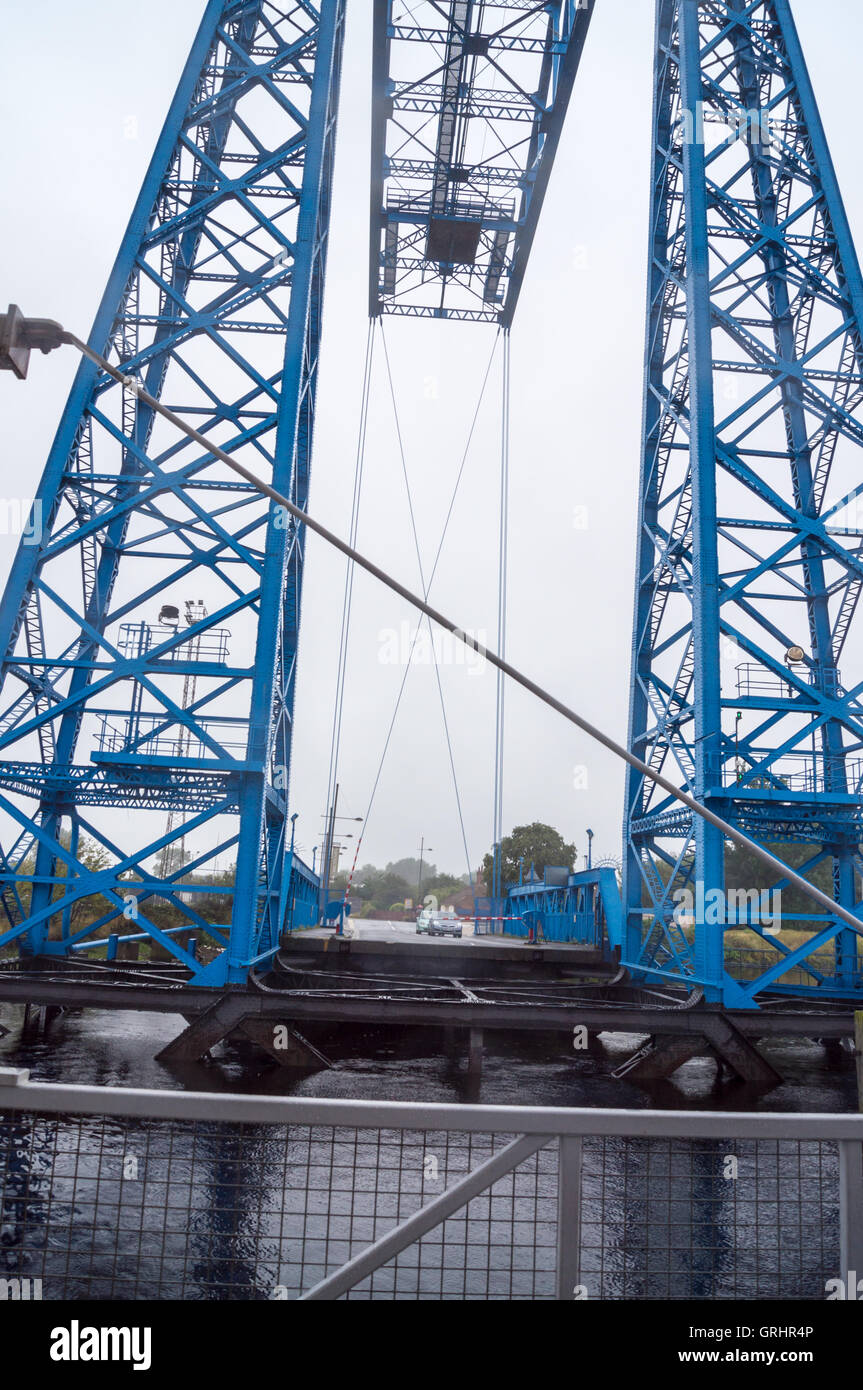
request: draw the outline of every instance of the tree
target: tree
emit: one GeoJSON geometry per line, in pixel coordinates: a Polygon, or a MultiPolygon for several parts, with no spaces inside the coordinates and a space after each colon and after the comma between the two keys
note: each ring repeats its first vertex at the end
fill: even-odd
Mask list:
{"type": "MultiPolygon", "coordinates": [[[[414,895],[419,877],[420,869],[420,861],[418,857],[407,857],[397,861],[388,863],[386,867],[387,871],[396,875],[408,883],[414,883],[414,895]]],[[[422,865],[422,878],[423,884],[437,873],[437,867],[427,859],[424,859],[422,865]]]]}
{"type": "MultiPolygon", "coordinates": [[[[518,882],[520,861],[522,862],[524,877],[528,875],[532,863],[536,875],[541,878],[548,866],[572,868],[576,858],[576,845],[565,842],[559,832],[547,824],[536,822],[529,825],[515,827],[510,835],[502,839],[500,849],[500,875],[502,887],[518,882]]],[[[482,880],[491,888],[493,878],[494,850],[484,857],[481,873],[482,880]]]]}
{"type": "MultiPolygon", "coordinates": [[[[97,873],[109,867],[114,862],[111,854],[105,847],[83,833],[78,842],[77,857],[81,864],[92,873],[97,873]]],[[[90,898],[78,898],[69,909],[70,929],[74,931],[108,910],[113,904],[99,894],[90,898]]],[[[29,915],[32,889],[30,883],[22,883],[18,894],[24,915],[29,915]]],[[[49,920],[49,939],[59,939],[61,931],[61,919],[59,913],[49,920]]],[[[34,850],[20,867],[22,875],[33,875],[35,871],[36,856],[34,850]]],[[[58,879],[66,878],[68,871],[66,861],[58,858],[55,862],[55,874],[58,879]]],[[[68,830],[63,830],[60,835],[60,843],[68,850],[71,846],[71,837],[68,830]]],[[[59,883],[52,890],[52,901],[59,900],[63,894],[63,885],[59,883]]],[[[107,934],[107,927],[102,934],[107,934]]]]}
{"type": "MultiPolygon", "coordinates": [[[[772,888],[781,878],[781,873],[773,872],[749,850],[725,843],[725,889],[763,890],[772,888]]],[[[805,863],[813,857],[815,851],[811,845],[799,845],[788,843],[768,843],[763,846],[775,857],[799,873],[805,863]]],[[[797,912],[810,913],[819,911],[816,905],[800,890],[794,887],[787,887],[782,890],[782,909],[784,917],[797,912]]],[[[826,860],[802,876],[829,895],[833,894],[832,863],[826,860]]],[[[815,923],[807,925],[814,930],[815,923]]]]}
{"type": "Polygon", "coordinates": [[[351,896],[359,898],[363,904],[368,904],[374,911],[387,914],[393,902],[399,900],[403,903],[405,899],[416,895],[416,883],[412,887],[406,880],[388,870],[380,870],[371,865],[366,865],[356,874],[352,888],[351,896]]]}
{"type": "Polygon", "coordinates": [[[424,899],[427,894],[434,894],[440,898],[454,895],[466,886],[469,881],[465,875],[459,879],[448,873],[434,874],[427,879],[423,876],[422,895],[424,899]]]}
{"type": "MultiPolygon", "coordinates": [[[[773,872],[749,850],[726,841],[724,847],[725,891],[742,890],[746,892],[772,890],[781,877],[780,871],[773,872]]],[[[783,863],[800,872],[804,864],[812,858],[814,851],[812,845],[785,843],[767,843],[762,846],[783,863]]],[[[808,913],[818,911],[811,900],[800,890],[794,887],[787,887],[782,890],[782,912],[788,921],[795,912],[808,913]]],[[[833,893],[831,860],[827,859],[802,875],[829,896],[833,893]]],[[[692,854],[684,857],[676,882],[681,886],[693,872],[692,854]]],[[[662,861],[657,861],[657,870],[663,883],[667,884],[672,872],[670,867],[662,861]]],[[[649,906],[649,893],[645,884],[642,895],[643,906],[649,906]]],[[[694,891],[694,882],[689,882],[690,889],[694,891]]]]}

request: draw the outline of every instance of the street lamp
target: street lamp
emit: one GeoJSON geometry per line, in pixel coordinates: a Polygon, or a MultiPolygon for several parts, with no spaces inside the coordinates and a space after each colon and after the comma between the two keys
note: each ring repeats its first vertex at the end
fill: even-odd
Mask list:
{"type": "Polygon", "coordinates": [[[421,837],[421,841],[419,867],[417,902],[418,907],[422,904],[421,884],[422,877],[423,857],[425,852],[434,852],[432,848],[425,846],[424,837],[421,837]]]}
{"type": "Polygon", "coordinates": [[[296,821],[299,813],[292,813],[291,818],[290,867],[289,874],[290,912],[288,930],[288,934],[292,933],[293,928],[295,901],[295,886],[293,882],[294,853],[296,821]]]}
{"type": "Polygon", "coordinates": [[[587,829],[588,843],[588,862],[587,864],[588,870],[592,869],[592,841],[594,833],[591,829],[587,829]]]}
{"type": "Polygon", "coordinates": [[[10,370],[21,380],[26,379],[31,351],[37,349],[46,354],[65,344],[78,345],[74,336],[66,332],[60,324],[52,320],[42,319],[25,319],[17,305],[10,305],[7,313],[0,316],[0,370],[10,370]]]}

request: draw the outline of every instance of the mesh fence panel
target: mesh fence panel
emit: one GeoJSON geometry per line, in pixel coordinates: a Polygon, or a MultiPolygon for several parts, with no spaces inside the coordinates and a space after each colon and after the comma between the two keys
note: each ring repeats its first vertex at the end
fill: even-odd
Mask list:
{"type": "Polygon", "coordinates": [[[604,1138],[586,1142],[582,1182],[583,1210],[581,1233],[582,1279],[590,1297],[632,1299],[824,1299],[826,1280],[839,1274],[839,1176],[836,1144],[818,1141],[735,1140],[728,1141],[604,1138]]]}
{"type": "MultiPolygon", "coordinates": [[[[136,1299],[211,1300],[296,1298],[491,1157],[514,1136],[499,1134],[64,1116],[18,1111],[0,1114],[0,1281],[41,1280],[44,1299],[136,1299]]],[[[716,1141],[588,1137],[583,1143],[581,1281],[588,1299],[823,1298],[825,1282],[839,1273],[838,1166],[835,1143],[824,1141],[716,1141]]],[[[348,1292],[349,1299],[536,1300],[554,1299],[557,1235],[557,1143],[553,1141],[348,1292]]]]}

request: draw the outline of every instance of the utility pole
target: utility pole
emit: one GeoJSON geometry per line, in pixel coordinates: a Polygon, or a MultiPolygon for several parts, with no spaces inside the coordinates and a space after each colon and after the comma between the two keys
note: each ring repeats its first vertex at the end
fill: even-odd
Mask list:
{"type": "Polygon", "coordinates": [[[289,873],[290,913],[289,918],[288,933],[291,934],[293,930],[296,893],[296,885],[293,874],[294,862],[295,830],[298,813],[294,812],[291,816],[290,866],[289,873]]]}
{"type": "Polygon", "coordinates": [[[340,784],[336,783],[332,805],[330,811],[322,864],[321,903],[321,923],[326,924],[326,907],[329,895],[329,888],[333,839],[340,784]]]}
{"type": "Polygon", "coordinates": [[[418,908],[422,902],[422,894],[421,890],[422,872],[424,852],[428,849],[428,852],[433,852],[432,847],[426,847],[424,843],[424,837],[421,837],[420,856],[418,881],[417,904],[418,908]]]}

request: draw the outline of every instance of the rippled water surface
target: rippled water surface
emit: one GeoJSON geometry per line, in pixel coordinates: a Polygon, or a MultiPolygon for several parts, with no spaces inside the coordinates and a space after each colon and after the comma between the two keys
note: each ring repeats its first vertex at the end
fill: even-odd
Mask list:
{"type": "MultiPolygon", "coordinates": [[[[463,1134],[410,1135],[277,1127],[17,1115],[0,1122],[0,1158],[5,1174],[0,1237],[0,1278],[42,1278],[44,1297],[202,1299],[294,1297],[507,1142],[463,1134]],[[132,1158],[133,1181],[123,1177],[132,1158]]],[[[766,1096],[718,1081],[715,1063],[698,1058],[649,1094],[609,1075],[641,1039],[606,1033],[591,1053],[573,1052],[565,1037],[487,1034],[481,1082],[467,1077],[464,1039],[446,1051],[438,1031],[359,1028],[314,1037],[333,1065],[315,1074],[290,1075],[247,1046],[222,1045],[211,1063],[169,1071],[153,1057],[185,1025],[179,1017],[93,1010],[62,1014],[44,1037],[22,1035],[23,1010],[3,1004],[0,1019],[11,1031],[0,1041],[0,1065],[28,1067],[34,1079],[102,1085],[433,1102],[593,1107],[834,1112],[856,1109],[854,1060],[809,1040],[776,1040],[762,1045],[785,1082],[766,1096]]],[[[824,1281],[837,1273],[837,1162],[833,1146],[729,1142],[588,1140],[585,1146],[582,1276],[592,1298],[823,1298],[824,1281]],[[729,1153],[740,1166],[735,1182],[725,1179],[729,1153]]],[[[351,1294],[363,1298],[542,1299],[554,1296],[557,1156],[553,1146],[538,1155],[351,1294]]]]}

